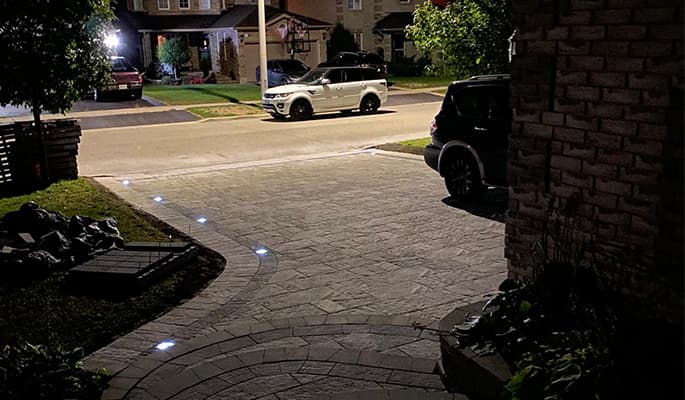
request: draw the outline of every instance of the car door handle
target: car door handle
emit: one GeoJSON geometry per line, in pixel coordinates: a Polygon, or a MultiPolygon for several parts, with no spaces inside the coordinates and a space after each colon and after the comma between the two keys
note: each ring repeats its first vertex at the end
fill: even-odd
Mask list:
{"type": "Polygon", "coordinates": [[[365,83],[362,83],[361,86],[361,88],[365,89],[367,86],[365,83]]]}
{"type": "Polygon", "coordinates": [[[342,90],[342,87],[336,87],[336,90],[342,90]]]}

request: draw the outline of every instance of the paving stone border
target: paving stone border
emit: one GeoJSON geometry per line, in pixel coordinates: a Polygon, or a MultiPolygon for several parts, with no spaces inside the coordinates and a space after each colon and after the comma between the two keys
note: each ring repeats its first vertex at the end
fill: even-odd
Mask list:
{"type": "Polygon", "coordinates": [[[416,322],[435,327],[438,321],[418,320],[408,316],[354,315],[327,315],[275,320],[263,323],[233,325],[224,330],[178,343],[166,350],[149,349],[146,355],[116,375],[110,382],[110,387],[103,396],[103,400],[127,398],[190,398],[191,393],[201,393],[207,396],[208,387],[224,386],[221,391],[230,388],[216,379],[226,382],[226,373],[242,376],[281,375],[288,373],[339,377],[385,383],[424,389],[444,390],[439,376],[435,374],[437,357],[433,359],[385,354],[376,351],[334,348],[324,345],[277,348],[268,348],[246,351],[257,346],[288,337],[328,336],[336,334],[369,332],[387,336],[414,337],[418,340],[428,341],[438,349],[438,337],[431,332],[416,330],[410,324],[416,322]]]}

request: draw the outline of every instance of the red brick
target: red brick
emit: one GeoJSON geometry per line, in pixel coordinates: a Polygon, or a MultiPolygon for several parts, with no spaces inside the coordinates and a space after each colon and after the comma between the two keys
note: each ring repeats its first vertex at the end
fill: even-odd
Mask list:
{"type": "Polygon", "coordinates": [[[649,218],[655,216],[656,210],[656,205],[651,202],[642,201],[630,198],[631,197],[622,197],[618,199],[618,209],[629,213],[635,215],[637,215],[649,218]]]}
{"type": "Polygon", "coordinates": [[[568,113],[583,114],[585,111],[585,103],[581,101],[575,100],[570,100],[562,98],[554,98],[554,111],[564,113],[568,113]]]}
{"type": "MultiPolygon", "coordinates": [[[[589,11],[572,11],[567,13],[561,13],[559,16],[559,25],[585,25],[590,23],[593,14],[589,11]]],[[[552,25],[551,23],[547,25],[552,25]]]]}
{"type": "Polygon", "coordinates": [[[557,46],[557,42],[555,41],[531,40],[526,42],[527,49],[526,54],[533,55],[552,55],[556,54],[557,46]]]}
{"type": "Polygon", "coordinates": [[[569,35],[569,27],[565,26],[555,26],[553,27],[546,28],[545,38],[548,40],[564,40],[568,39],[569,35]]]}
{"type": "Polygon", "coordinates": [[[626,41],[601,41],[597,42],[592,42],[592,56],[626,56],[629,54],[630,42],[626,41]]]}
{"type": "Polygon", "coordinates": [[[543,30],[541,26],[528,26],[521,29],[518,33],[516,39],[518,41],[539,40],[543,39],[543,30]]]}
{"type": "MultiPolygon", "coordinates": [[[[564,142],[556,140],[552,140],[551,142],[547,142],[543,143],[542,141],[538,141],[537,145],[550,143],[549,144],[549,150],[550,148],[552,154],[563,155],[563,148],[564,142]]],[[[547,153],[547,148],[543,149],[537,150],[543,152],[547,153]]]]}
{"type": "Polygon", "coordinates": [[[630,225],[631,231],[639,234],[650,235],[655,235],[658,231],[657,224],[653,220],[653,218],[645,218],[636,215],[632,215],[630,225]]]}
{"type": "Polygon", "coordinates": [[[649,140],[638,138],[626,138],[624,141],[624,149],[633,153],[641,155],[654,156],[662,156],[662,143],[657,141],[649,140]]]}
{"type": "Polygon", "coordinates": [[[571,27],[570,36],[571,39],[590,40],[597,40],[604,39],[606,34],[606,28],[602,25],[580,25],[571,27]]]}
{"type": "Polygon", "coordinates": [[[571,0],[570,3],[571,9],[576,10],[595,10],[604,7],[604,0],[571,0]]]}
{"type": "Polygon", "coordinates": [[[651,57],[668,56],[672,54],[672,46],[670,42],[664,41],[640,41],[638,42],[632,42],[630,48],[630,55],[636,57],[651,57]]]}
{"type": "Polygon", "coordinates": [[[635,158],[635,167],[637,170],[641,170],[654,172],[661,173],[664,171],[664,165],[660,157],[652,157],[648,156],[636,155],[635,158]]]}
{"type": "Polygon", "coordinates": [[[590,83],[598,86],[607,87],[612,87],[616,88],[625,87],[626,80],[626,76],[624,73],[610,72],[592,72],[590,75],[590,83]]]}
{"type": "Polygon", "coordinates": [[[617,57],[606,57],[608,71],[625,72],[639,72],[643,71],[644,67],[644,58],[617,57]]]}
{"type": "Polygon", "coordinates": [[[669,87],[670,81],[669,77],[657,74],[651,73],[629,73],[628,86],[630,88],[636,89],[657,90],[661,90],[666,91],[669,87]]]}
{"type": "Polygon", "coordinates": [[[604,193],[612,194],[622,196],[627,196],[631,194],[631,185],[627,183],[619,182],[614,179],[596,178],[595,181],[594,188],[598,191],[604,193]]]}
{"type": "Polygon", "coordinates": [[[568,86],[566,92],[566,97],[571,100],[599,101],[600,95],[600,89],[596,87],[588,86],[568,86]]]}
{"type": "Polygon", "coordinates": [[[613,209],[604,209],[598,207],[596,215],[598,220],[603,223],[611,224],[615,226],[628,224],[630,217],[630,215],[625,212],[620,212],[613,209]]]}
{"type": "Polygon", "coordinates": [[[541,122],[541,112],[538,110],[514,110],[514,119],[519,122],[541,122]]]}
{"type": "Polygon", "coordinates": [[[573,157],[585,160],[594,160],[596,151],[594,147],[583,145],[577,145],[570,143],[564,143],[562,153],[564,156],[573,157]]]}
{"type": "Polygon", "coordinates": [[[546,100],[542,97],[536,96],[526,96],[520,99],[520,103],[519,105],[522,110],[539,110],[543,108],[546,100]]]}
{"type": "Polygon", "coordinates": [[[665,40],[682,40],[683,36],[683,26],[675,24],[657,24],[649,26],[649,32],[648,36],[652,39],[665,40]]]}
{"type": "Polygon", "coordinates": [[[605,58],[601,57],[581,56],[569,56],[569,63],[568,67],[572,70],[589,71],[600,71],[604,69],[605,62],[605,58]]]}
{"type": "Polygon", "coordinates": [[[594,176],[598,177],[611,178],[615,179],[618,175],[618,166],[612,164],[598,163],[594,163],[586,161],[583,161],[582,166],[582,172],[585,174],[594,176]]]}
{"type": "Polygon", "coordinates": [[[660,180],[660,174],[654,171],[642,169],[627,167],[621,167],[619,171],[619,180],[622,182],[637,184],[658,184],[660,180]]]}
{"type": "Polygon", "coordinates": [[[653,90],[642,91],[643,104],[647,106],[666,107],[670,105],[670,98],[669,93],[665,91],[653,90]]]}
{"type": "Polygon", "coordinates": [[[603,102],[615,103],[624,104],[640,104],[640,91],[636,90],[625,89],[607,88],[603,88],[602,91],[602,98],[603,102]]]}
{"type": "Polygon", "coordinates": [[[599,147],[613,149],[617,149],[621,147],[622,140],[621,136],[617,135],[608,134],[597,132],[587,132],[587,143],[594,146],[599,147]]]}
{"type": "Polygon", "coordinates": [[[600,122],[600,129],[602,132],[606,132],[623,136],[632,136],[636,135],[637,131],[637,123],[628,121],[621,120],[601,119],[600,122]]]}
{"type": "Polygon", "coordinates": [[[543,138],[552,138],[553,127],[549,126],[532,123],[524,123],[523,128],[523,134],[526,136],[536,137],[543,138]]]}
{"type": "Polygon", "coordinates": [[[590,42],[583,40],[564,40],[562,41],[558,41],[558,51],[560,55],[590,55],[590,42]]]}
{"type": "Polygon", "coordinates": [[[583,194],[582,199],[586,203],[608,209],[612,209],[616,208],[617,200],[617,196],[613,195],[601,194],[596,192],[592,190],[583,190],[583,194]]]}
{"type": "Polygon", "coordinates": [[[671,8],[649,8],[641,7],[634,10],[633,15],[633,21],[639,23],[665,23],[674,22],[674,17],[677,12],[682,12],[682,10],[678,10],[671,8]]]}
{"type": "Polygon", "coordinates": [[[519,149],[516,154],[516,159],[520,164],[524,164],[528,166],[537,167],[544,167],[546,163],[546,155],[519,149]]]}
{"type": "Polygon", "coordinates": [[[566,126],[570,128],[582,129],[587,130],[598,130],[598,120],[595,118],[582,115],[572,114],[567,114],[566,119],[566,126]]]}
{"type": "Polygon", "coordinates": [[[577,173],[581,171],[581,160],[574,158],[567,157],[563,156],[553,155],[551,158],[550,163],[551,167],[564,171],[575,172],[577,173]]]}
{"type": "Polygon", "coordinates": [[[585,144],[585,131],[577,129],[555,127],[553,136],[555,140],[558,140],[564,142],[568,142],[578,144],[585,144]]]}
{"type": "Polygon", "coordinates": [[[555,15],[550,13],[541,13],[539,14],[529,14],[524,16],[525,24],[524,26],[549,26],[555,24],[555,15]]]}
{"type": "Polygon", "coordinates": [[[667,132],[666,126],[662,125],[644,123],[640,123],[638,131],[638,137],[651,140],[662,141],[666,138],[667,132]]]}
{"type": "Polygon", "coordinates": [[[565,198],[570,198],[576,196],[580,193],[580,189],[576,187],[567,185],[559,184],[550,185],[550,193],[556,196],[559,196],[565,198]]]}
{"type": "Polygon", "coordinates": [[[630,106],[626,111],[625,119],[627,120],[643,122],[662,123],[665,121],[665,113],[663,108],[652,107],[642,106],[630,106]]]}
{"type": "Polygon", "coordinates": [[[634,40],[645,39],[647,35],[647,27],[643,25],[619,25],[615,26],[609,26],[608,31],[608,38],[614,40],[634,40]]]}
{"type": "Polygon", "coordinates": [[[556,80],[557,84],[570,84],[579,85],[586,84],[588,79],[588,72],[576,71],[569,72],[557,71],[556,76],[556,80]]]}
{"type": "Polygon", "coordinates": [[[593,179],[591,176],[587,176],[582,174],[567,172],[562,172],[561,177],[561,182],[568,185],[580,188],[591,189],[593,184],[593,179]]]}
{"type": "Polygon", "coordinates": [[[512,81],[511,88],[511,93],[512,97],[521,96],[534,96],[539,94],[539,85],[535,84],[527,84],[520,82],[516,82],[512,81]]]}
{"type": "Polygon", "coordinates": [[[542,115],[542,120],[543,124],[557,126],[563,126],[564,122],[564,114],[562,113],[550,112],[543,112],[542,115]]]}
{"type": "Polygon", "coordinates": [[[630,22],[631,10],[627,9],[604,9],[602,10],[597,10],[593,12],[592,22],[596,24],[622,24],[630,22]]]}
{"type": "Polygon", "coordinates": [[[623,150],[611,149],[605,149],[599,148],[597,154],[597,160],[606,163],[615,164],[621,166],[629,166],[633,165],[634,154],[623,150]]]}
{"type": "Polygon", "coordinates": [[[587,106],[588,106],[587,115],[589,116],[604,117],[614,119],[620,119],[623,117],[624,105],[615,104],[609,103],[588,103],[587,106]]]}

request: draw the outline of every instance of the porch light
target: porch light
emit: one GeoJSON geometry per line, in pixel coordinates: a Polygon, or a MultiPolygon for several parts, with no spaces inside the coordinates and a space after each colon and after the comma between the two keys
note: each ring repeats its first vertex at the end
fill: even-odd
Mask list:
{"type": "Polygon", "coordinates": [[[109,33],[104,37],[104,42],[107,47],[111,49],[116,49],[119,45],[119,39],[116,33],[109,33]]]}

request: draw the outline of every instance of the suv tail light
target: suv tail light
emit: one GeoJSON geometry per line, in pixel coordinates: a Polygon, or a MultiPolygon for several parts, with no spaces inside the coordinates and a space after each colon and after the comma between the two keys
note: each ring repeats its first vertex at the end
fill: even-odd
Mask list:
{"type": "Polygon", "coordinates": [[[430,124],[430,134],[432,138],[437,130],[437,124],[435,119],[433,119],[430,124]]]}

